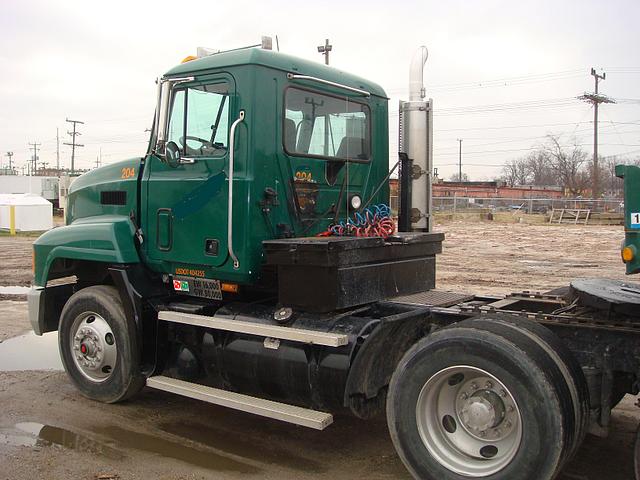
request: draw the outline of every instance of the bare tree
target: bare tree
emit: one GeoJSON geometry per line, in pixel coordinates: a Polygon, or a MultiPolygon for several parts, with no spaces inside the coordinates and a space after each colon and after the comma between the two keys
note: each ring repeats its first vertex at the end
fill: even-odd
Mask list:
{"type": "Polygon", "coordinates": [[[558,180],[553,170],[549,156],[546,151],[538,149],[532,152],[527,156],[527,166],[529,171],[531,184],[537,186],[552,186],[558,184],[558,180]]]}
{"type": "Polygon", "coordinates": [[[503,168],[503,173],[502,180],[511,187],[529,184],[530,172],[528,166],[527,161],[524,157],[519,159],[513,159],[506,162],[503,168]]]}
{"type": "Polygon", "coordinates": [[[583,171],[583,166],[588,158],[588,154],[578,146],[574,138],[572,146],[568,147],[561,145],[561,136],[549,135],[547,142],[542,146],[543,151],[547,154],[550,160],[552,168],[558,179],[558,183],[571,195],[580,195],[587,189],[590,184],[590,176],[583,171]]]}
{"type": "Polygon", "coordinates": [[[452,174],[449,179],[450,182],[468,182],[471,180],[470,179],[467,173],[463,173],[461,180],[458,173],[452,174]]]}

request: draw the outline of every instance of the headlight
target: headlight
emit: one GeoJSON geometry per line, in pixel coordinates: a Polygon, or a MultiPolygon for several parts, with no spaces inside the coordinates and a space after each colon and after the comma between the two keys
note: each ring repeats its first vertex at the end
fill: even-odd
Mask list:
{"type": "Polygon", "coordinates": [[[362,205],[362,200],[360,196],[358,195],[352,195],[350,199],[350,205],[351,209],[356,210],[358,210],[362,205]]]}

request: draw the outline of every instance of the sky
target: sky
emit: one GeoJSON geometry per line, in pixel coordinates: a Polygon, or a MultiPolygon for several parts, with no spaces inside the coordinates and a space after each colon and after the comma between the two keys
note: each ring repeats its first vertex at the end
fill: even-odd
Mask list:
{"type": "Polygon", "coordinates": [[[390,161],[394,164],[397,148],[398,100],[408,98],[409,63],[419,44],[430,49],[424,77],[427,94],[434,102],[434,167],[447,179],[458,170],[458,139],[462,139],[463,170],[473,180],[489,180],[498,177],[505,161],[524,156],[545,141],[546,134],[562,135],[564,145],[571,144],[573,138],[590,153],[593,147],[593,108],[575,97],[594,89],[591,67],[607,73],[599,89],[618,103],[600,107],[600,154],[622,158],[640,157],[640,4],[637,0],[505,1],[370,0],[309,2],[277,0],[255,2],[237,1],[74,1],[1,0],[0,7],[0,156],[3,165],[7,163],[5,152],[12,151],[15,164],[20,168],[32,154],[28,143],[40,143],[39,159],[56,166],[56,127],[60,135],[60,166],[70,166],[71,148],[62,144],[69,141],[67,118],[84,121],[76,155],[76,168],[92,168],[100,155],[104,164],[144,154],[155,105],[155,79],[201,46],[227,50],[260,42],[261,35],[278,36],[280,51],[320,62],[324,60],[316,49],[328,37],[333,47],[331,65],[380,83],[390,97],[390,161]]]}

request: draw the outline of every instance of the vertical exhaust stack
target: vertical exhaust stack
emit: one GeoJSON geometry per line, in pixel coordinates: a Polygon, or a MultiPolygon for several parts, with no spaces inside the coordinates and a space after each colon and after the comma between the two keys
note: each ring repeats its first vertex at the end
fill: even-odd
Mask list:
{"type": "Polygon", "coordinates": [[[410,160],[409,165],[409,179],[408,184],[401,187],[409,190],[407,197],[409,201],[404,214],[409,216],[412,231],[432,232],[432,201],[431,186],[433,165],[432,152],[432,122],[433,117],[432,106],[432,99],[425,101],[426,93],[423,81],[424,68],[429,53],[425,46],[420,46],[414,55],[410,66],[409,101],[400,101],[399,110],[399,152],[407,155],[410,160]]]}

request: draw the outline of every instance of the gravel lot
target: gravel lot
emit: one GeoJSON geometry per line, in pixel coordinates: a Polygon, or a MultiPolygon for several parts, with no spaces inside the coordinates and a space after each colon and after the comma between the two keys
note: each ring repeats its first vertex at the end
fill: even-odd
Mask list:
{"type": "MultiPolygon", "coordinates": [[[[100,405],[80,397],[62,372],[37,370],[55,364],[55,335],[6,340],[29,330],[25,301],[1,300],[0,305],[0,425],[0,479],[31,480],[35,478],[114,479],[198,479],[283,478],[396,479],[409,478],[389,441],[384,418],[367,423],[340,416],[326,432],[317,432],[181,398],[148,389],[133,401],[122,405],[100,405]],[[29,371],[4,371],[21,367],[36,369],[29,371]]],[[[495,294],[524,289],[543,291],[568,284],[572,278],[591,277],[625,278],[618,251],[623,234],[619,227],[592,227],[450,222],[437,227],[448,234],[444,252],[438,261],[439,288],[479,293],[495,294]]],[[[561,476],[560,480],[628,480],[633,478],[632,461],[633,440],[640,415],[632,397],[627,397],[612,415],[613,432],[608,439],[589,437],[576,457],[561,476]]],[[[31,277],[31,238],[0,237],[0,286],[27,285],[31,277]]]]}

